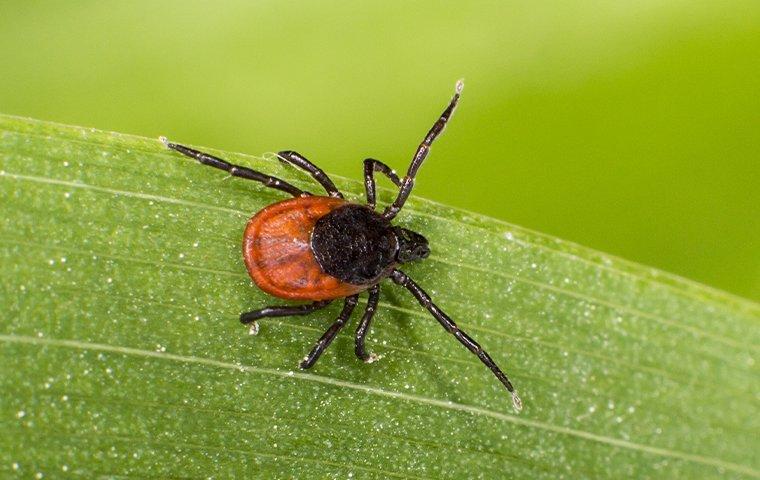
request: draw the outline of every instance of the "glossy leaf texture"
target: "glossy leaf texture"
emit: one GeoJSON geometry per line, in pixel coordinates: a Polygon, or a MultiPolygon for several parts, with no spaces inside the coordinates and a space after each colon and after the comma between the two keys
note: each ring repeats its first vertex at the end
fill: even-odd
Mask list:
{"type": "MultiPolygon", "coordinates": [[[[434,250],[430,258],[405,269],[459,325],[481,343],[510,376],[525,402],[522,413],[513,412],[509,395],[478,360],[451,337],[402,289],[386,281],[368,347],[383,359],[364,365],[353,354],[354,319],[311,371],[299,371],[296,365],[338,313],[338,303],[308,317],[264,320],[256,337],[237,321],[239,313],[279,302],[252,286],[241,259],[241,233],[249,216],[285,195],[200,165],[164,148],[158,140],[0,116],[0,449],[0,475],[25,477],[278,478],[760,478],[759,306],[698,284],[515,226],[412,197],[397,223],[425,234],[434,250]]],[[[266,155],[262,158],[217,152],[227,159],[285,178],[302,188],[319,191],[310,178],[266,155]]],[[[335,179],[351,200],[363,200],[359,161],[356,180],[335,179]]],[[[393,198],[389,189],[380,191],[381,203],[393,198]]]]}

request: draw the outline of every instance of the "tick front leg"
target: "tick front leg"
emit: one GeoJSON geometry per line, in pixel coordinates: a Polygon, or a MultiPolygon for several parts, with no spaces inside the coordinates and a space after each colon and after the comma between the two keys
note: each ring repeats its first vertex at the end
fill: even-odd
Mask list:
{"type": "Polygon", "coordinates": [[[259,182],[268,187],[289,193],[295,197],[305,196],[309,194],[296,187],[278,178],[238,165],[232,164],[222,159],[186,146],[169,142],[165,137],[161,137],[161,141],[169,148],[196,160],[202,164],[226,171],[233,176],[255,181],[259,182]]]}
{"type": "Polygon", "coordinates": [[[365,340],[366,336],[369,331],[371,322],[378,305],[379,299],[379,291],[380,289],[379,284],[369,288],[369,296],[364,314],[357,328],[355,338],[355,352],[357,357],[367,363],[371,363],[381,358],[374,353],[368,354],[365,349],[365,340]]]}
{"type": "Polygon", "coordinates": [[[300,368],[305,369],[311,368],[345,325],[354,309],[358,301],[358,294],[345,298],[343,309],[336,320],[321,337],[308,355],[303,360],[300,364],[300,368]]]}
{"type": "Polygon", "coordinates": [[[376,205],[376,188],[374,174],[376,172],[384,173],[397,187],[401,187],[401,181],[397,174],[387,165],[380,161],[372,158],[368,158],[364,160],[364,174],[367,204],[370,208],[374,209],[376,205]]]}
{"type": "Polygon", "coordinates": [[[408,169],[407,173],[401,182],[400,188],[397,197],[393,203],[387,207],[383,213],[383,217],[389,220],[394,218],[401,209],[411,193],[418,170],[427,156],[434,140],[441,134],[453,113],[459,100],[463,87],[463,83],[461,80],[456,83],[455,93],[450,102],[439,118],[434,124],[419,146],[408,169]]]}
{"type": "Polygon", "coordinates": [[[257,320],[264,318],[268,318],[290,316],[299,316],[306,315],[325,307],[332,301],[325,300],[323,301],[317,301],[310,304],[293,306],[270,306],[260,309],[244,313],[240,315],[240,321],[244,324],[251,324],[250,331],[253,335],[257,334],[259,329],[257,320]]]}

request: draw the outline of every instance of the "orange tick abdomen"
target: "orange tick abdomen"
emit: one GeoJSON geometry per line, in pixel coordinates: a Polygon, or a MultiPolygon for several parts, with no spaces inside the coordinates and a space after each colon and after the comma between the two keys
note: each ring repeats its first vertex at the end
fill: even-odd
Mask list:
{"type": "Polygon", "coordinates": [[[346,283],[324,272],[317,261],[312,251],[311,238],[316,222],[325,215],[349,202],[342,199],[319,196],[309,196],[290,199],[267,206],[250,219],[244,231],[243,251],[245,263],[252,280],[265,292],[280,298],[298,300],[327,300],[345,297],[366,290],[366,286],[346,283]]]}

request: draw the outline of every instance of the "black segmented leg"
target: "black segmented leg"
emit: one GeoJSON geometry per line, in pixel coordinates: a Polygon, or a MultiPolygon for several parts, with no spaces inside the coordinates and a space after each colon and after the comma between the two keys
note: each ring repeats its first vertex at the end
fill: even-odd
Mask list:
{"type": "Polygon", "coordinates": [[[418,170],[427,156],[431,145],[438,135],[443,131],[457,104],[463,88],[463,83],[461,80],[456,83],[455,94],[447,107],[425,137],[419,146],[408,169],[406,176],[403,179],[397,197],[393,203],[387,207],[382,216],[387,219],[391,219],[395,217],[403,206],[405,202],[410,194],[414,184],[414,179],[418,170]]]}
{"type": "Polygon", "coordinates": [[[370,327],[371,321],[377,308],[379,300],[379,285],[375,285],[368,290],[369,296],[364,314],[357,328],[355,338],[355,350],[356,356],[365,362],[370,363],[380,358],[374,354],[367,354],[365,347],[365,339],[370,327]]]}
{"type": "Polygon", "coordinates": [[[296,197],[307,195],[309,194],[288,183],[275,177],[241,166],[232,164],[215,156],[178,144],[172,143],[162,136],[161,140],[167,147],[196,160],[202,164],[227,171],[230,175],[256,181],[261,183],[268,187],[286,192],[296,197]]]}
{"type": "Polygon", "coordinates": [[[364,174],[367,203],[368,206],[374,209],[376,205],[376,190],[374,174],[376,172],[384,173],[396,186],[401,187],[401,181],[396,173],[389,166],[378,160],[370,158],[364,159],[364,174]]]}
{"type": "Polygon", "coordinates": [[[342,194],[337,188],[325,172],[301,155],[294,151],[280,151],[277,155],[280,160],[302,169],[309,173],[318,183],[320,183],[330,196],[337,198],[343,198],[342,194]]]}
{"type": "Polygon", "coordinates": [[[327,306],[332,301],[325,300],[323,301],[317,301],[310,304],[293,306],[270,306],[260,309],[241,314],[240,319],[241,323],[246,324],[252,324],[251,329],[251,333],[255,335],[258,331],[258,326],[256,321],[262,318],[281,317],[287,316],[306,315],[327,306]]]}
{"type": "Polygon", "coordinates": [[[408,289],[417,300],[423,306],[436,318],[446,331],[454,335],[457,340],[465,346],[481,360],[493,373],[512,395],[512,399],[514,407],[518,412],[522,407],[522,402],[507,377],[483,348],[473,339],[458,327],[453,320],[449,317],[438,307],[434,304],[428,294],[408,276],[399,270],[394,270],[391,274],[391,279],[396,283],[408,289]]]}
{"type": "Polygon", "coordinates": [[[303,360],[300,364],[301,369],[307,369],[312,367],[316,362],[327,347],[328,347],[335,337],[345,325],[354,309],[358,301],[358,294],[345,298],[343,309],[336,320],[321,337],[308,355],[303,360]]]}

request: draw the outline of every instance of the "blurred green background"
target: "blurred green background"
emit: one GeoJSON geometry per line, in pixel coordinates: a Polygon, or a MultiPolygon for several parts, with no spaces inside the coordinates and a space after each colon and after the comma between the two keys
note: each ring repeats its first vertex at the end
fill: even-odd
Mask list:
{"type": "Polygon", "coordinates": [[[403,171],[417,144],[448,101],[456,79],[464,77],[467,83],[459,110],[422,170],[415,193],[444,203],[476,211],[669,271],[754,299],[760,299],[760,81],[760,5],[759,1],[513,2],[186,2],[101,2],[44,0],[0,3],[0,112],[150,136],[164,134],[183,142],[257,154],[294,148],[331,172],[360,179],[362,158],[374,156],[403,171]]]}

